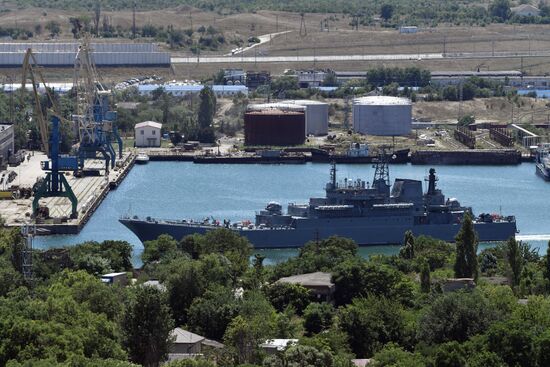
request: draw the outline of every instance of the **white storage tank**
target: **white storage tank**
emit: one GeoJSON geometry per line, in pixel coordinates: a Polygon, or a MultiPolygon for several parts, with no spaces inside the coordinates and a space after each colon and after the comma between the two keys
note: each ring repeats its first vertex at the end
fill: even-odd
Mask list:
{"type": "Polygon", "coordinates": [[[364,134],[383,136],[394,136],[407,135],[411,133],[412,123],[412,105],[410,99],[388,96],[371,96],[354,99],[353,103],[353,131],[364,134]]]}
{"type": "Polygon", "coordinates": [[[305,108],[305,115],[306,131],[306,135],[328,135],[328,127],[329,119],[328,115],[329,111],[329,107],[327,103],[319,101],[311,100],[292,100],[284,102],[304,106],[305,108]]]}

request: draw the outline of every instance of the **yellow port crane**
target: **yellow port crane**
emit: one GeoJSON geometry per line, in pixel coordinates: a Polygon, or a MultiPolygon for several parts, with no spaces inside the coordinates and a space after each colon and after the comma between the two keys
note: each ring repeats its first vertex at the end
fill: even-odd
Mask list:
{"type": "Polygon", "coordinates": [[[35,109],[34,116],[37,120],[43,149],[46,155],[49,155],[49,138],[47,118],[45,115],[38,90],[40,83],[44,88],[51,106],[52,113],[59,118],[62,118],[56,101],[51,94],[49,89],[48,89],[44,78],[38,67],[38,64],[35,56],[33,53],[31,48],[27,49],[23,62],[22,67],[21,95],[23,99],[26,88],[26,85],[29,80],[32,84],[34,101],[35,101],[35,109]]]}

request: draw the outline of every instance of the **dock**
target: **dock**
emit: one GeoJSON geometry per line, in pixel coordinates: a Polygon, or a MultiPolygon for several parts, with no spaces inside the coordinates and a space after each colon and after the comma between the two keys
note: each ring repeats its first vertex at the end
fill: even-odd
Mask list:
{"type": "MultiPolygon", "coordinates": [[[[40,234],[77,234],[85,225],[111,189],[115,189],[124,179],[134,164],[135,155],[129,152],[125,152],[121,160],[117,160],[117,166],[109,172],[108,176],[94,176],[74,177],[69,171],[64,174],[78,200],[78,218],[70,220],[71,206],[69,199],[59,197],[41,199],[40,205],[48,207],[51,218],[32,220],[32,203],[33,197],[7,200],[0,200],[0,211],[7,227],[17,227],[27,224],[35,224],[40,234]]],[[[40,162],[48,159],[43,153],[33,152],[30,158],[16,167],[8,167],[6,171],[13,171],[17,173],[17,177],[8,185],[12,187],[31,188],[37,180],[45,175],[40,166],[40,162]]],[[[86,161],[85,169],[104,169],[105,162],[100,159],[86,161]]],[[[6,190],[9,187],[1,187],[6,190]]]]}

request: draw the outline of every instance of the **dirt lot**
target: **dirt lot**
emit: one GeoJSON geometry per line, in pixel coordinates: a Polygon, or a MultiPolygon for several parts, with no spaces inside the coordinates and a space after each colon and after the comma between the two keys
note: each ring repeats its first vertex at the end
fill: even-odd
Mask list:
{"type": "MultiPolygon", "coordinates": [[[[149,24],[159,26],[174,25],[175,28],[185,29],[211,25],[223,32],[228,41],[237,38],[245,40],[249,37],[288,30],[293,32],[275,38],[258,49],[249,51],[247,55],[261,54],[274,55],[353,54],[436,52],[513,51],[546,50],[550,47],[550,29],[543,25],[504,25],[494,24],[484,27],[442,26],[435,28],[422,29],[416,34],[399,34],[397,30],[378,27],[360,27],[358,31],[351,30],[349,17],[339,14],[305,14],[305,31],[300,32],[301,18],[298,13],[263,11],[222,16],[214,12],[206,12],[186,6],[181,6],[177,8],[137,13],[136,22],[138,27],[149,24]],[[331,16],[335,19],[330,21],[328,32],[320,27],[321,21],[331,16]]],[[[61,39],[72,39],[68,18],[80,15],[87,15],[91,17],[91,13],[79,13],[50,9],[29,8],[20,10],[16,9],[0,14],[0,24],[6,27],[12,26],[34,30],[35,24],[41,24],[43,29],[48,21],[54,20],[60,23],[62,27],[61,39]]],[[[119,11],[101,13],[108,16],[112,25],[130,29],[132,24],[132,11],[119,11]]],[[[235,46],[227,44],[225,48],[217,52],[203,52],[204,55],[225,53],[235,46]]],[[[45,40],[47,31],[39,36],[45,40]]]]}

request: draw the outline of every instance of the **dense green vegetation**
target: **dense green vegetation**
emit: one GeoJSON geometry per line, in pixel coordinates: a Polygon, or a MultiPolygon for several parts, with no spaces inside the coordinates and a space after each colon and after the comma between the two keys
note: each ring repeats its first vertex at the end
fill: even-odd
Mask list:
{"type": "Polygon", "coordinates": [[[0,229],[0,364],[8,366],[136,366],[155,366],[166,357],[171,343],[170,330],[177,325],[225,344],[225,350],[205,354],[203,359],[173,362],[170,367],[253,366],[275,367],[282,366],[349,367],[353,358],[373,358],[376,366],[547,366],[550,338],[550,257],[540,255],[527,244],[512,239],[475,255],[477,240],[471,222],[466,218],[456,245],[406,233],[399,255],[361,258],[353,241],[336,237],[306,244],[296,257],[275,265],[264,265],[262,256],[255,256],[251,263],[252,248],[247,241],[226,228],[177,240],[165,235],[144,244],[143,265],[136,285],[126,287],[105,285],[96,274],[111,271],[130,270],[130,245],[120,241],[88,242],[71,248],[34,252],[35,281],[28,282],[20,275],[22,240],[18,230],[0,229]],[[330,272],[336,288],[332,304],[317,297],[306,287],[276,282],[280,277],[314,271],[330,272]],[[271,338],[297,338],[299,343],[268,356],[259,345],[271,338]],[[473,276],[478,273],[477,287],[445,292],[447,279],[454,276],[473,276]],[[165,289],[140,284],[148,279],[159,279],[165,289]],[[495,284],[487,277],[501,277],[495,284]]]}

